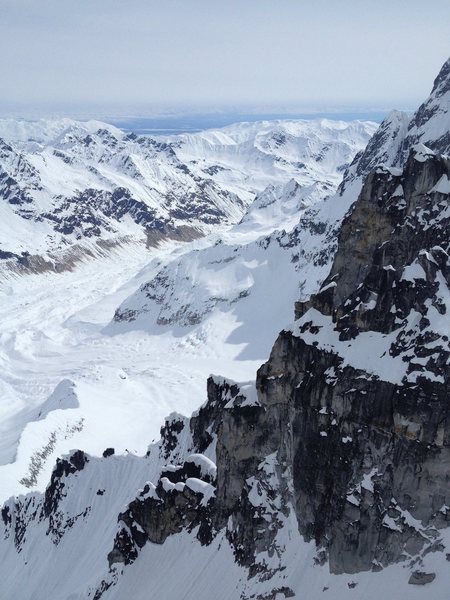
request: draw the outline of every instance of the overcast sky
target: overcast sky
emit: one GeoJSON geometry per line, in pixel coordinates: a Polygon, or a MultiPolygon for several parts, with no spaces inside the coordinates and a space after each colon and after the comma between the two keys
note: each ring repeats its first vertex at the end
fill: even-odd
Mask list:
{"type": "Polygon", "coordinates": [[[450,0],[53,0],[0,0],[0,112],[34,113],[39,111],[147,114],[160,110],[189,108],[202,110],[236,107],[265,111],[293,107],[298,109],[346,107],[353,108],[413,108],[426,96],[440,67],[450,54],[450,0]]]}

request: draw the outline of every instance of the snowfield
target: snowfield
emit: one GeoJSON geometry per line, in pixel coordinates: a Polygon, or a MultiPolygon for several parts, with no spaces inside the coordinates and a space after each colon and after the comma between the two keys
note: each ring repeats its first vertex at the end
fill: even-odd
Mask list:
{"type": "Polygon", "coordinates": [[[114,446],[117,453],[131,452],[144,455],[149,443],[157,437],[165,416],[176,410],[187,415],[205,400],[206,378],[211,371],[217,371],[239,379],[252,377],[261,360],[236,360],[244,345],[223,343],[237,325],[232,318],[219,318],[191,332],[163,329],[153,335],[137,331],[115,335],[102,332],[111,320],[118,303],[131,292],[129,279],[140,272],[130,285],[148,277],[179,248],[169,245],[159,251],[152,251],[152,260],[142,247],[128,248],[103,261],[86,263],[72,273],[34,275],[10,280],[2,286],[0,309],[2,326],[1,341],[1,384],[2,394],[0,436],[0,492],[2,501],[11,495],[28,491],[23,482],[36,472],[28,488],[44,490],[56,458],[74,448],[82,448],[99,456],[107,446],[114,446]],[[54,389],[59,390],[60,400],[50,403],[47,398],[55,397],[54,389]],[[63,380],[73,384],[60,387],[63,380]],[[38,469],[32,469],[37,459],[39,463],[38,469]]]}
{"type": "MultiPolygon", "coordinates": [[[[5,269],[0,279],[0,393],[0,500],[32,490],[45,490],[56,458],[76,447],[98,456],[109,446],[119,453],[145,454],[148,444],[157,437],[165,416],[175,411],[188,415],[206,399],[206,379],[212,371],[239,381],[253,379],[257,368],[267,357],[277,332],[293,319],[293,302],[299,297],[301,281],[310,281],[303,293],[315,291],[326,274],[331,253],[315,267],[312,263],[331,227],[318,236],[310,230],[295,232],[300,217],[336,190],[344,168],[364,146],[376,127],[374,123],[319,121],[283,121],[233,125],[222,130],[170,137],[164,141],[128,136],[113,127],[96,122],[80,123],[66,119],[55,122],[0,121],[0,137],[5,140],[0,165],[31,198],[26,200],[27,219],[23,218],[23,206],[4,202],[2,246],[17,253],[25,249],[45,255],[74,243],[90,249],[96,258],[89,260],[84,255],[74,270],[57,273],[45,271],[20,277],[5,269]],[[145,248],[144,229],[128,218],[107,217],[91,202],[100,228],[107,226],[107,236],[127,236],[127,241],[101,253],[82,223],[66,235],[49,230],[49,222],[39,217],[39,211],[57,211],[61,193],[68,197],[84,189],[98,188],[110,191],[120,184],[168,217],[161,194],[180,193],[190,172],[206,179],[227,198],[227,218],[203,238],[187,243],[167,240],[158,247],[145,248]],[[150,281],[157,296],[165,299],[157,311],[141,294],[150,281]],[[137,310],[136,319],[113,320],[122,310],[137,310]],[[159,283],[163,272],[170,290],[159,283]],[[137,170],[130,168],[130,155],[137,170]]],[[[319,227],[322,216],[313,212],[307,218],[319,227]]],[[[63,210],[72,220],[70,203],[63,210]]]]}

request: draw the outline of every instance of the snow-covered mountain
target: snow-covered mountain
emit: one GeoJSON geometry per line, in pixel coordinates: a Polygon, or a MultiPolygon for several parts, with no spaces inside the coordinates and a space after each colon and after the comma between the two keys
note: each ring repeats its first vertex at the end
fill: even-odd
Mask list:
{"type": "MultiPolygon", "coordinates": [[[[110,177],[126,177],[114,166],[134,144],[137,153],[150,146],[155,151],[146,161],[153,166],[178,161],[174,151],[183,152],[183,163],[200,172],[220,163],[223,190],[227,186],[248,199],[255,197],[234,229],[221,222],[209,234],[190,243],[179,244],[177,239],[145,250],[140,224],[130,238],[132,243],[117,245],[108,253],[110,238],[82,236],[73,247],[73,235],[61,236],[72,252],[86,250],[98,260],[84,261],[69,273],[60,262],[42,263],[42,256],[2,261],[15,271],[16,264],[32,266],[23,280],[6,271],[0,286],[0,309],[2,317],[0,383],[3,401],[0,425],[0,498],[31,489],[45,489],[56,457],[76,446],[100,455],[106,445],[114,445],[119,453],[128,450],[144,453],[150,439],[157,437],[162,419],[174,409],[188,414],[204,400],[204,382],[212,369],[236,378],[251,377],[258,365],[267,356],[276,333],[291,316],[293,303],[297,298],[296,254],[290,251],[291,241],[280,233],[272,238],[280,253],[271,255],[269,270],[265,269],[267,240],[257,241],[258,237],[270,235],[280,225],[293,227],[301,212],[335,190],[341,169],[363,145],[373,127],[371,123],[287,122],[239,124],[217,132],[205,132],[190,136],[177,136],[167,143],[144,138],[132,138],[113,128],[94,123],[81,124],[66,120],[59,122],[3,122],[3,136],[35,161],[63,147],[77,165],[78,181],[70,180],[74,170],[45,171],[47,177],[59,177],[73,185],[81,183],[88,165],[109,169],[110,177]],[[171,279],[176,293],[187,298],[185,308],[168,295],[164,302],[173,302],[153,322],[140,318],[137,323],[111,322],[116,308],[142,283],[154,280],[171,279]],[[270,272],[282,269],[291,282],[285,296],[274,295],[280,309],[271,314],[259,299],[269,287],[270,272]],[[224,315],[221,308],[245,296],[254,276],[259,282],[251,297],[267,313],[267,328],[259,328],[257,318],[263,314],[239,303],[245,313],[224,315]],[[62,399],[58,410],[47,411],[43,408],[55,394],[62,399]],[[66,403],[60,392],[62,381],[71,382],[70,403],[66,403]],[[178,266],[185,252],[201,261],[197,266],[189,261],[178,266]],[[269,154],[259,149],[270,145],[277,138],[276,152],[269,154]],[[325,145],[330,151],[330,159],[316,160],[325,145]],[[279,138],[283,132],[289,132],[289,146],[284,147],[279,138]],[[78,141],[88,135],[94,140],[86,146],[78,141]],[[196,153],[202,154],[202,165],[196,168],[196,153]],[[197,319],[197,326],[188,328],[184,325],[197,319]],[[202,282],[191,276],[194,268],[202,282]],[[212,318],[206,322],[202,315],[207,312],[212,318]],[[302,156],[303,167],[294,166],[302,156]],[[134,424],[122,428],[122,421],[134,424]],[[224,239],[234,239],[231,247],[224,239]]],[[[19,217],[20,234],[27,244],[49,241],[39,237],[44,222],[19,217]]],[[[161,172],[153,175],[159,186],[169,185],[161,172]]],[[[140,317],[146,312],[138,293],[135,301],[140,317]]],[[[2,240],[14,240],[15,230],[9,227],[2,240]]],[[[98,222],[98,208],[95,203],[90,208],[93,221],[98,222]]],[[[148,185],[142,180],[130,178],[130,185],[148,185]]],[[[65,265],[74,267],[74,255],[65,265]]],[[[14,206],[5,201],[4,208],[8,211],[14,206]]],[[[163,286],[155,292],[161,297],[165,290],[163,286]]],[[[301,264],[310,260],[307,251],[301,264]]],[[[111,218],[120,227],[124,223],[111,218]]]]}
{"type": "Polygon", "coordinates": [[[221,226],[237,222],[255,195],[270,184],[283,184],[293,177],[303,186],[318,182],[331,188],[338,183],[340,173],[365,145],[376,126],[370,122],[288,121],[239,124],[219,130],[165,139],[137,136],[97,121],[79,122],[64,119],[59,121],[20,122],[0,119],[0,161],[1,235],[0,258],[15,270],[45,270],[70,268],[83,257],[102,254],[112,247],[132,241],[153,246],[163,239],[190,240],[221,226]]]}
{"type": "Polygon", "coordinates": [[[366,146],[348,167],[338,189],[329,182],[319,180],[303,186],[293,179],[282,185],[270,185],[258,194],[241,219],[239,223],[222,233],[214,245],[185,254],[164,267],[153,280],[146,282],[118,308],[111,331],[124,331],[128,328],[143,328],[147,330],[155,325],[180,325],[185,327],[198,324],[217,307],[219,311],[229,313],[248,330],[247,337],[240,340],[250,345],[258,339],[258,323],[262,320],[268,324],[269,340],[283,325],[291,320],[293,302],[317,291],[329,271],[336,246],[340,223],[362,188],[364,177],[377,165],[395,162],[406,135],[408,119],[404,113],[393,112],[384,121],[366,146]],[[256,324],[251,328],[247,327],[251,320],[256,324]]]}
{"type": "MultiPolygon", "coordinates": [[[[156,248],[154,260],[129,280],[130,267],[109,280],[115,291],[95,304],[86,290],[85,308],[72,314],[65,305],[54,310],[64,324],[49,329],[45,340],[6,331],[3,348],[31,375],[37,346],[50,367],[47,375],[62,360],[57,338],[65,331],[65,343],[83,349],[87,363],[109,352],[105,404],[95,399],[95,377],[105,383],[104,364],[89,373],[72,352],[65,353],[67,368],[78,381],[61,381],[44,406],[24,416],[26,435],[49,432],[51,417],[60,430],[31,460],[24,487],[41,487],[48,456],[65,445],[64,435],[80,447],[98,422],[111,426],[101,409],[118,404],[116,417],[142,392],[135,382],[149,368],[149,395],[163,389],[169,398],[194,397],[191,379],[208,364],[211,371],[244,373],[271,353],[255,377],[240,383],[218,375],[207,379],[207,400],[189,419],[175,412],[165,419],[160,441],[149,445],[146,456],[74,451],[58,461],[47,489],[8,500],[2,510],[0,591],[7,597],[59,600],[146,598],[222,599],[345,598],[411,597],[443,600],[448,592],[448,559],[450,548],[448,464],[450,460],[448,338],[450,301],[449,248],[450,161],[448,157],[450,59],[436,80],[432,94],[411,119],[393,112],[347,169],[337,192],[329,195],[325,179],[308,182],[266,180],[235,226],[167,253],[156,248]],[[270,337],[283,328],[270,352],[270,337]],[[74,422],[63,428],[62,414],[74,422]],[[121,367],[115,361],[118,349],[122,350],[121,367]]],[[[131,422],[137,443],[151,426],[141,412],[131,422]]],[[[43,297],[42,316],[48,304],[49,295],[43,297]]]]}
{"type": "MultiPolygon", "coordinates": [[[[120,322],[119,330],[123,330],[123,320],[132,323],[132,327],[148,327],[156,323],[162,325],[177,323],[184,326],[199,323],[215,307],[235,313],[237,321],[241,319],[236,302],[245,298],[245,315],[257,322],[261,317],[266,322],[275,318],[277,328],[289,321],[289,303],[282,302],[284,309],[272,310],[270,302],[262,302],[264,288],[276,298],[280,298],[278,290],[282,289],[285,299],[307,297],[318,290],[329,269],[336,246],[340,223],[360,192],[365,176],[382,164],[394,169],[403,166],[412,148],[417,144],[424,143],[444,154],[450,153],[450,101],[449,78],[446,64],[436,79],[430,96],[412,117],[399,111],[392,111],[381,124],[364,150],[360,151],[345,171],[343,179],[336,193],[330,193],[334,186],[316,171],[309,185],[300,185],[294,180],[278,186],[271,185],[259,193],[238,224],[221,236],[220,245],[189,253],[168,265],[153,280],[143,284],[139,291],[120,306],[115,317],[116,322],[120,322]]],[[[253,333],[249,333],[246,343],[251,344],[253,333]]]]}

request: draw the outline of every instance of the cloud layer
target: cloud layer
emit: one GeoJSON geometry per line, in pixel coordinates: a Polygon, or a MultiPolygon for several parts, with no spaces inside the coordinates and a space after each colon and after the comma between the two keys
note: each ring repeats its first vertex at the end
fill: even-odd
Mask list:
{"type": "Polygon", "coordinates": [[[447,0],[434,0],[428,4],[419,0],[231,0],[0,0],[0,78],[2,90],[0,111],[29,111],[42,109],[145,112],[155,107],[184,106],[208,107],[229,105],[270,107],[294,105],[300,107],[364,106],[368,107],[415,106],[429,91],[433,78],[449,52],[450,11],[447,0]]]}

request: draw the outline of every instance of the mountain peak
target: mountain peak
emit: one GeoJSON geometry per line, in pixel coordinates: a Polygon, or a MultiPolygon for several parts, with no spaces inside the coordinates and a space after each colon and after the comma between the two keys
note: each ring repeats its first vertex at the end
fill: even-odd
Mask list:
{"type": "Polygon", "coordinates": [[[434,82],[433,88],[431,93],[427,100],[422,104],[414,115],[410,124],[407,138],[404,146],[403,159],[405,159],[411,147],[419,142],[423,143],[435,151],[447,155],[450,151],[450,58],[444,64],[434,82]]]}
{"type": "Polygon", "coordinates": [[[433,88],[431,93],[437,96],[441,96],[450,90],[450,58],[448,58],[442,67],[439,73],[434,81],[433,88]]]}

